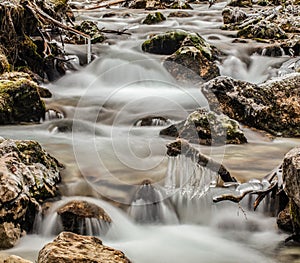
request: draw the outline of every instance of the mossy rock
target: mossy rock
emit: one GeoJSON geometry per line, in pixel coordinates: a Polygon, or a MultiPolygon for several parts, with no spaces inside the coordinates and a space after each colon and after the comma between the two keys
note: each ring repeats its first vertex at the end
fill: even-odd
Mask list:
{"type": "Polygon", "coordinates": [[[263,20],[258,23],[254,25],[250,25],[238,31],[237,35],[238,37],[254,39],[285,39],[288,37],[287,36],[283,30],[277,24],[267,21],[263,21],[263,20]]]}
{"type": "MultiPolygon", "coordinates": [[[[189,115],[185,121],[177,126],[178,129],[176,137],[185,139],[191,143],[195,143],[205,145],[235,144],[240,144],[247,143],[247,140],[243,132],[241,131],[237,122],[222,114],[217,114],[214,112],[203,109],[198,109],[189,115]]],[[[175,125],[171,125],[165,129],[160,132],[160,135],[172,135],[171,131],[174,131],[174,127],[172,130],[170,127],[175,125]]]]}
{"type": "Polygon", "coordinates": [[[210,108],[214,111],[223,113],[227,115],[231,118],[243,123],[248,126],[264,130],[275,136],[296,137],[300,137],[300,113],[299,96],[300,74],[296,73],[269,81],[259,85],[237,80],[227,77],[218,77],[202,85],[202,89],[210,104],[210,108]]]}
{"type": "Polygon", "coordinates": [[[141,23],[150,25],[152,24],[156,24],[166,20],[166,17],[160,12],[156,12],[154,13],[149,13],[145,19],[145,20],[141,23]]]}
{"type": "Polygon", "coordinates": [[[222,12],[223,19],[223,23],[226,24],[235,24],[243,21],[248,17],[246,13],[238,8],[228,7],[226,7],[222,12]]]}
{"type": "Polygon", "coordinates": [[[40,98],[38,91],[38,87],[36,83],[25,78],[19,78],[15,80],[0,80],[0,124],[13,124],[23,122],[39,122],[41,118],[44,118],[45,114],[45,107],[44,103],[40,98]]]}
{"type": "Polygon", "coordinates": [[[163,34],[158,34],[145,41],[142,45],[142,50],[146,52],[157,54],[165,55],[169,55],[173,53],[179,49],[183,41],[187,36],[189,32],[183,31],[170,31],[172,32],[161,33],[163,34]]]}
{"type": "MultiPolygon", "coordinates": [[[[101,32],[98,27],[96,23],[92,21],[84,21],[79,25],[77,25],[73,28],[75,29],[90,36],[91,38],[91,42],[92,44],[99,43],[103,42],[105,39],[105,37],[101,32]]],[[[75,44],[84,44],[86,43],[86,39],[81,36],[70,33],[68,37],[68,38],[65,39],[65,42],[75,44]]]]}

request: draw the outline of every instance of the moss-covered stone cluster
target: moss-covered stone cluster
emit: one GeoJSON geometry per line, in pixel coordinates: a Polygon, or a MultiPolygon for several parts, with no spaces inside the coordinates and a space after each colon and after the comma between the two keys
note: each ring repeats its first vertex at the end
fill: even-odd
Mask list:
{"type": "Polygon", "coordinates": [[[156,35],[145,41],[142,45],[143,51],[156,54],[171,55],[165,59],[164,64],[165,68],[176,78],[181,81],[183,81],[196,79],[200,77],[204,80],[208,80],[220,75],[219,74],[219,70],[215,62],[217,58],[218,53],[217,49],[210,45],[198,34],[179,30],[177,31],[172,31],[156,35]]]}

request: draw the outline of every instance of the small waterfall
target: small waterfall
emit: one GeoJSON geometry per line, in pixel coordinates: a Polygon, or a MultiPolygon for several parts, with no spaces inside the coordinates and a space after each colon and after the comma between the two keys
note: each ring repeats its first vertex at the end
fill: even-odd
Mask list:
{"type": "Polygon", "coordinates": [[[178,222],[177,216],[173,210],[171,209],[171,205],[169,204],[167,199],[163,196],[163,191],[153,186],[149,180],[144,180],[141,184],[134,196],[134,197],[129,210],[129,215],[134,218],[136,222],[141,223],[156,223],[173,224],[177,224],[178,222]]]}
{"type": "Polygon", "coordinates": [[[214,171],[208,168],[202,166],[197,163],[190,158],[183,155],[179,155],[175,157],[169,157],[168,161],[168,165],[166,177],[165,182],[165,187],[168,195],[175,193],[175,191],[179,191],[181,195],[186,196],[190,200],[194,198],[200,198],[209,191],[210,187],[215,187],[217,184],[219,179],[219,175],[214,171]]]}
{"type": "Polygon", "coordinates": [[[48,121],[58,119],[64,119],[64,117],[63,113],[57,111],[52,109],[50,109],[46,111],[45,116],[45,121],[48,121]]]}
{"type": "Polygon", "coordinates": [[[123,212],[104,201],[87,197],[83,197],[75,196],[73,197],[65,197],[61,200],[53,203],[42,220],[40,216],[36,223],[35,227],[37,233],[43,235],[41,236],[47,237],[56,235],[64,230],[63,222],[61,216],[57,212],[60,208],[64,206],[71,201],[77,200],[80,201],[85,201],[98,206],[104,209],[106,213],[110,216],[112,221],[108,227],[108,223],[103,220],[95,218],[83,218],[80,221],[79,230],[80,234],[88,235],[97,236],[113,239],[124,237],[128,235],[128,231],[131,232],[134,227],[123,212]],[[122,227],[115,223],[122,222],[122,227]]]}

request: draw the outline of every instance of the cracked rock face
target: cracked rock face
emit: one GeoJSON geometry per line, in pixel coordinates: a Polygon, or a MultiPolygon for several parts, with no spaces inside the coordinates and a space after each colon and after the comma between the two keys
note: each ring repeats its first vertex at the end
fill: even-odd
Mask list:
{"type": "MultiPolygon", "coordinates": [[[[9,229],[19,229],[15,233],[22,230],[31,231],[35,215],[39,207],[39,203],[41,203],[48,198],[53,197],[57,195],[57,185],[60,180],[59,164],[57,160],[44,151],[40,145],[34,141],[25,141],[3,140],[0,143],[0,224],[2,224],[4,230],[7,229],[6,224],[12,224],[9,229]]],[[[7,231],[2,231],[0,235],[0,239],[7,237],[9,241],[10,239],[7,231]]],[[[13,235],[17,238],[21,235],[13,235]]],[[[12,244],[16,242],[9,242],[12,244]]]]}

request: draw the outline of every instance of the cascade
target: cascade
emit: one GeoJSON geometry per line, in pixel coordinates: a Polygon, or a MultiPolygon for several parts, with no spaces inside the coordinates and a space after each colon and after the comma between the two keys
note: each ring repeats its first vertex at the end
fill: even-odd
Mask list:
{"type": "Polygon", "coordinates": [[[172,194],[176,191],[179,191],[181,195],[185,196],[190,200],[194,198],[200,198],[209,191],[210,188],[216,186],[218,182],[219,175],[214,171],[206,167],[200,165],[191,159],[191,157],[187,157],[184,155],[179,155],[175,157],[168,157],[168,164],[166,177],[165,182],[165,187],[168,194],[172,194]]]}

